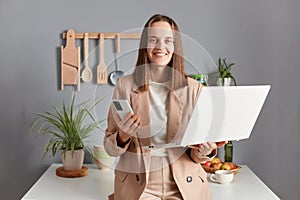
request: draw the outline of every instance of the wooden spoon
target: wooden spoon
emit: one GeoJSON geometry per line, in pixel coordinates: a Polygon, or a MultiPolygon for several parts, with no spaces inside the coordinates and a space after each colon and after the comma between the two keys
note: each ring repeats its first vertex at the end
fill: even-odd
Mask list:
{"type": "Polygon", "coordinates": [[[88,37],[88,33],[84,33],[84,53],[85,67],[82,72],[81,76],[83,81],[86,82],[87,82],[91,81],[92,77],[92,72],[88,66],[88,56],[89,50],[88,37]]]}
{"type": "Polygon", "coordinates": [[[107,74],[107,67],[104,61],[104,35],[102,32],[100,35],[100,62],[98,66],[97,67],[97,83],[100,84],[107,84],[108,75],[107,74]]]}

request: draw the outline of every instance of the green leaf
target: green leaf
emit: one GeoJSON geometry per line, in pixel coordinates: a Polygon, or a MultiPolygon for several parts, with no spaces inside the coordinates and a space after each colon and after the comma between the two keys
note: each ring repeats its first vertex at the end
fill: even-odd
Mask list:
{"type": "Polygon", "coordinates": [[[75,101],[75,95],[73,95],[71,104],[70,109],[70,119],[73,119],[73,112],[75,101]]]}
{"type": "Polygon", "coordinates": [[[229,78],[230,77],[234,82],[234,85],[237,86],[237,83],[235,78],[230,74],[229,78]]]}
{"type": "Polygon", "coordinates": [[[225,65],[224,69],[227,69],[226,57],[225,59],[224,57],[223,62],[224,67],[225,65]]]}
{"type": "Polygon", "coordinates": [[[236,64],[234,63],[230,63],[227,68],[227,71],[230,71],[232,69],[230,68],[236,64]]]}

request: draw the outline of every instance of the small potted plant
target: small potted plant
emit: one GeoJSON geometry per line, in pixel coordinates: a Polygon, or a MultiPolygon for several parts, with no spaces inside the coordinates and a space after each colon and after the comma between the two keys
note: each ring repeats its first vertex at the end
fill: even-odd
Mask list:
{"type": "Polygon", "coordinates": [[[48,143],[45,147],[43,158],[44,160],[45,155],[50,152],[53,157],[59,152],[63,153],[62,154],[62,158],[63,166],[66,171],[76,171],[81,169],[83,164],[84,156],[84,149],[86,149],[93,157],[93,153],[91,148],[87,144],[86,140],[94,130],[99,129],[99,125],[104,121],[102,120],[96,120],[91,113],[91,110],[101,101],[99,100],[93,103],[86,101],[80,104],[76,110],[75,105],[75,95],[73,97],[70,105],[68,109],[66,105],[63,101],[61,112],[56,106],[52,106],[52,111],[47,111],[43,114],[39,113],[35,113],[36,117],[33,121],[30,132],[31,133],[36,136],[43,135],[47,135],[50,137],[48,143]],[[83,122],[89,118],[90,122],[86,123],[83,122]]]}
{"type": "Polygon", "coordinates": [[[229,63],[229,65],[226,61],[226,58],[220,58],[219,56],[218,63],[218,70],[219,76],[218,80],[217,85],[222,86],[230,86],[231,80],[233,80],[235,87],[237,84],[235,77],[232,75],[231,70],[232,66],[236,65],[234,64],[236,63],[229,63]]]}
{"type": "Polygon", "coordinates": [[[204,86],[208,86],[208,75],[204,74],[192,74],[187,76],[190,77],[198,81],[204,86]]]}

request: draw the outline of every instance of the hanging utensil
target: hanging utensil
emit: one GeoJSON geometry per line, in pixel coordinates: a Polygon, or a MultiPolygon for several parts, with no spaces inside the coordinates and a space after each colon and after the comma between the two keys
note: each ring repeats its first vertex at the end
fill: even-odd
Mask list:
{"type": "MultiPolygon", "coordinates": [[[[115,71],[111,72],[109,76],[110,83],[113,85],[117,85],[116,84],[117,79],[125,75],[126,74],[122,71],[118,69],[118,56],[116,59],[115,67],[115,71]]],[[[116,36],[116,50],[118,54],[120,51],[120,34],[119,32],[116,36]]]]}
{"type": "Polygon", "coordinates": [[[84,82],[88,82],[91,81],[92,77],[92,72],[89,67],[88,64],[88,56],[89,58],[88,54],[89,54],[88,33],[84,33],[84,64],[85,66],[82,72],[81,77],[84,82]]]}
{"type": "Polygon", "coordinates": [[[61,90],[64,90],[64,85],[77,85],[77,89],[79,92],[80,88],[80,47],[76,47],[75,40],[75,34],[74,30],[70,29],[69,29],[66,34],[66,45],[65,47],[61,46],[61,90]]]}
{"type": "Polygon", "coordinates": [[[102,32],[100,35],[100,62],[98,66],[97,67],[97,83],[100,84],[107,84],[108,75],[107,74],[107,67],[104,61],[104,35],[102,32]]]}

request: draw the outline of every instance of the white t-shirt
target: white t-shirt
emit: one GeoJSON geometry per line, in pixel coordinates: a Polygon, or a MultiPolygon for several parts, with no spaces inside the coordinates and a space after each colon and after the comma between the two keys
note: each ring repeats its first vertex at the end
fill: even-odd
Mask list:
{"type": "MultiPolygon", "coordinates": [[[[167,115],[168,111],[167,108],[169,89],[169,81],[167,82],[159,83],[151,81],[149,81],[149,85],[150,105],[150,115],[151,139],[151,143],[156,145],[159,144],[166,144],[167,124],[167,115]]],[[[162,148],[158,149],[152,149],[151,154],[151,156],[168,156],[167,153],[166,149],[162,148]]]]}

